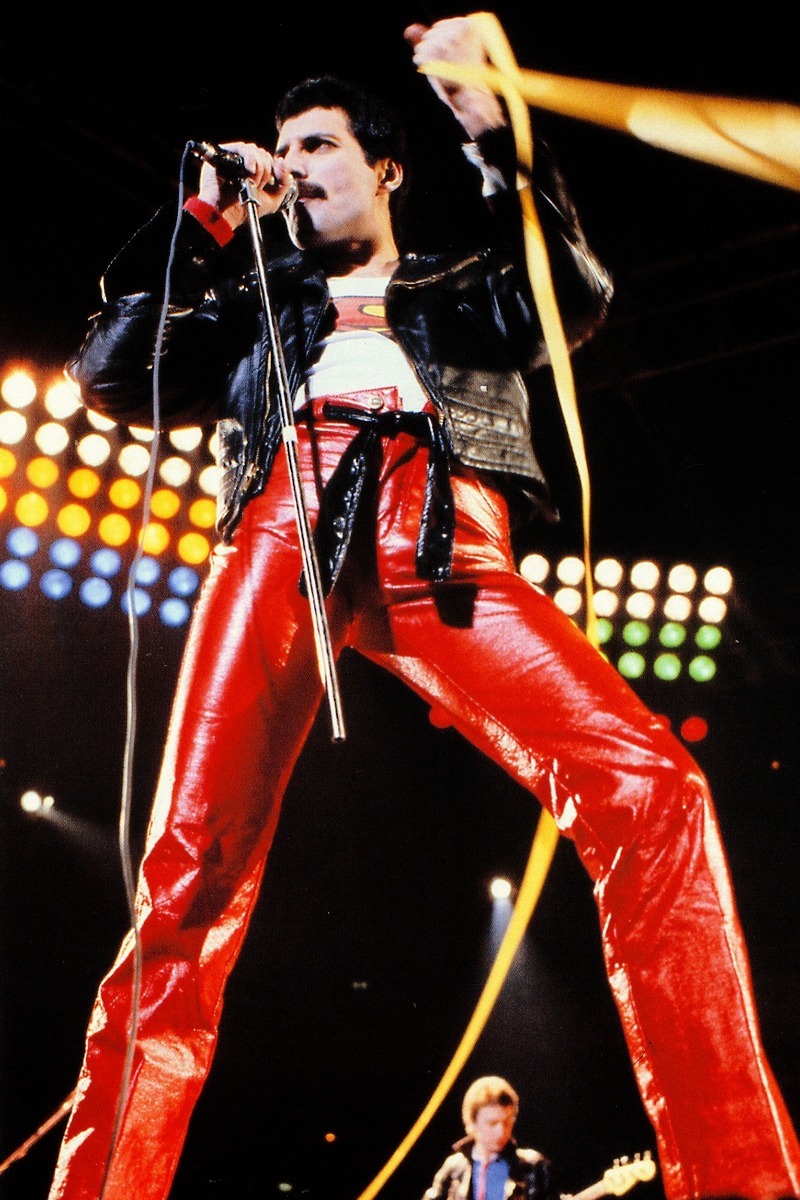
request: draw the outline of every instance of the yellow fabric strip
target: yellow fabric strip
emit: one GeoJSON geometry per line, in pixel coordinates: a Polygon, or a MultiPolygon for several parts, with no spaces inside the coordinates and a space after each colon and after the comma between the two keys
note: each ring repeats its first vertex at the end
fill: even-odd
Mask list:
{"type": "MultiPolygon", "coordinates": [[[[528,105],[628,133],[656,147],[795,190],[800,190],[800,107],[786,103],[686,93],[611,84],[554,75],[517,68],[516,90],[528,105]]],[[[505,72],[492,67],[473,67],[442,62],[423,64],[419,71],[456,82],[487,87],[504,96],[509,82],[505,72]]]]}
{"type": "MultiPolygon", "coordinates": [[[[588,473],[568,347],[556,300],[544,237],[539,223],[530,186],[533,163],[533,140],[528,109],[519,89],[520,74],[512,50],[497,19],[490,13],[471,14],[479,26],[489,60],[499,65],[499,71],[493,78],[507,106],[515,138],[519,168],[519,193],[524,224],[526,264],[550,359],[558,394],[582,486],[587,606],[587,633],[597,646],[589,546],[590,492],[588,473]]],[[[521,941],[544,885],[560,836],[552,814],[542,808],[523,879],[510,920],[487,980],[466,1030],[436,1089],[412,1128],[378,1174],[357,1199],[371,1200],[406,1156],[447,1095],[467,1061],[484,1028],[521,941]]]]}

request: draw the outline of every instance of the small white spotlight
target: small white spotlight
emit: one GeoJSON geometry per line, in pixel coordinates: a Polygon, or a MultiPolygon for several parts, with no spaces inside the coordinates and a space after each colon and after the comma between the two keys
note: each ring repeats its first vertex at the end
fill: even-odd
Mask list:
{"type": "Polygon", "coordinates": [[[497,877],[490,883],[490,894],[494,900],[506,900],[510,897],[512,889],[511,883],[507,878],[497,877]]]}
{"type": "Polygon", "coordinates": [[[22,810],[31,815],[38,814],[48,811],[54,806],[54,798],[51,794],[43,796],[35,790],[27,790],[20,798],[20,803],[22,810]]]}

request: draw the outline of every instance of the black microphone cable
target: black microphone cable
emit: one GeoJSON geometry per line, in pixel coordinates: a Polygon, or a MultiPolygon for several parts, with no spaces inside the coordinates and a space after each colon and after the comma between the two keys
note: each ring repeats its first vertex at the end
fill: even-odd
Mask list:
{"type": "Polygon", "coordinates": [[[172,272],[179,229],[182,221],[185,187],[184,178],[187,159],[195,143],[187,143],[182,154],[179,174],[176,218],[171,239],[165,275],[163,299],[157,331],[153,366],[152,401],[153,440],[142,500],[142,525],[137,547],[129,569],[126,592],[129,633],[129,652],[126,683],[127,721],[124,753],[122,793],[118,835],[123,877],[133,939],[133,975],[129,1027],[124,1064],[116,1108],[114,1125],[106,1159],[99,1200],[103,1200],[120,1132],[132,1074],[141,1000],[142,976],[142,946],[135,905],[136,891],[130,844],[130,833],[137,720],[137,672],[140,642],[138,617],[135,600],[136,578],[144,550],[145,532],[149,523],[154,482],[160,442],[160,364],[168,314],[172,272]]]}

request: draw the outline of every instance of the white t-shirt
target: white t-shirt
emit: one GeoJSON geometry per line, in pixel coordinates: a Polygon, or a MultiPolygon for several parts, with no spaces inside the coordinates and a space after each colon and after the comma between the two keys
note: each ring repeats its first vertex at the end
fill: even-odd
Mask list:
{"type": "Polygon", "coordinates": [[[330,278],[327,283],[337,311],[336,328],[323,340],[321,352],[298,391],[295,406],[300,409],[307,400],[355,391],[392,386],[398,388],[404,410],[420,411],[428,399],[406,354],[393,338],[386,321],[384,297],[389,277],[376,278],[353,276],[330,278]]]}

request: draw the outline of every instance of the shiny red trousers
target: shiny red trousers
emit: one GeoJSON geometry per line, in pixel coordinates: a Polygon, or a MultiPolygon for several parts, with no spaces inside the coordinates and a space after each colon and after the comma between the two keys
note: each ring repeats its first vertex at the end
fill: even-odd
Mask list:
{"type": "MultiPolygon", "coordinates": [[[[670,1200],[720,1196],[767,1200],[800,1195],[800,1149],[760,1042],[748,963],[707,783],[689,754],[555,604],[517,573],[510,551],[505,502],[483,477],[467,472],[453,475],[457,524],[452,581],[434,586],[419,580],[413,567],[429,451],[406,433],[385,439],[379,485],[328,604],[332,640],[337,653],[346,643],[389,670],[450,715],[451,724],[547,806],[594,881],[607,970],[644,1104],[656,1132],[662,1178],[670,1200]],[[448,598],[464,595],[467,583],[475,595],[470,622],[447,620],[448,598]]],[[[102,1192],[129,1030],[133,956],[130,936],[100,988],[88,1031],[83,1068],[49,1200],[165,1200],[174,1175],[191,1114],[212,1063],[225,986],[245,936],[278,820],[280,801],[322,698],[308,603],[297,587],[301,566],[285,458],[280,454],[265,493],[248,504],[232,545],[217,549],[189,633],[137,893],[143,965],[140,1012],[130,1085],[118,1142],[102,1192]]],[[[321,479],[327,479],[354,431],[333,423],[299,430],[299,448],[311,517],[321,479]]]]}

